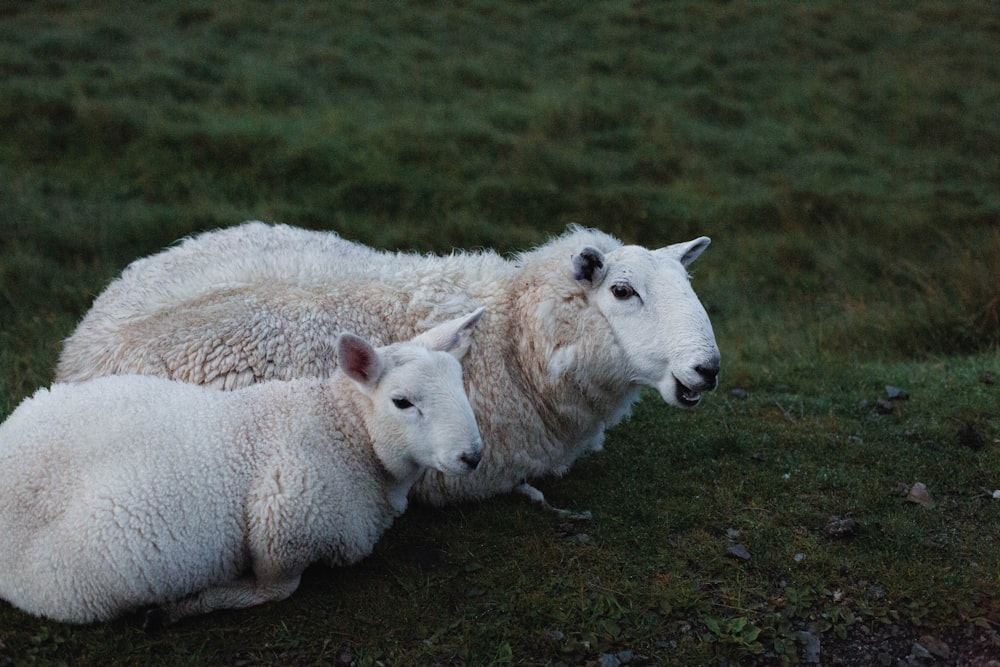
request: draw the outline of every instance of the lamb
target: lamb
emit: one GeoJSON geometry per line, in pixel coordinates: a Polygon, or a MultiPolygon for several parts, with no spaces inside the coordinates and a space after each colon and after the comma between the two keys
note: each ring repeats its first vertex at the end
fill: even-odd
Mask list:
{"type": "Polygon", "coordinates": [[[96,376],[121,373],[152,374],[229,390],[263,380],[329,375],[336,367],[327,351],[340,328],[355,331],[381,344],[406,339],[433,324],[483,305],[487,310],[464,362],[467,390],[484,438],[484,460],[473,474],[459,478],[428,470],[413,488],[413,499],[433,505],[480,499],[516,490],[544,503],[544,496],[530,482],[548,476],[561,475],[584,453],[602,448],[605,430],[627,417],[643,386],[655,387],[667,404],[691,409],[716,385],[721,358],[708,315],[692,289],[687,268],[711,242],[706,236],[654,250],[624,243],[600,231],[575,226],[541,246],[508,260],[489,250],[438,256],[376,250],[329,233],[250,221],[235,227],[204,233],[128,266],[99,296],[74,333],[65,342],[57,368],[59,381],[77,381],[96,376]]]}
{"type": "Polygon", "coordinates": [[[469,474],[481,459],[482,441],[463,386],[460,362],[482,310],[440,325],[408,342],[375,349],[361,337],[344,333],[333,343],[339,371],[332,378],[263,383],[229,393],[161,378],[127,375],[99,378],[78,384],[55,384],[25,400],[0,427],[0,596],[27,612],[65,622],[94,623],[151,605],[166,622],[217,609],[246,607],[291,596],[308,564],[321,559],[334,566],[354,563],[370,553],[379,536],[406,507],[409,489],[427,466],[448,474],[469,474]]]}

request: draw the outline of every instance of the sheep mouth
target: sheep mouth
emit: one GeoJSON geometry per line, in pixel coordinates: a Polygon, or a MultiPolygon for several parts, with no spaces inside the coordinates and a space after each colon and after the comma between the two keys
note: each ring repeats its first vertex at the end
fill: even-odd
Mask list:
{"type": "Polygon", "coordinates": [[[675,395],[678,402],[683,408],[692,408],[698,405],[703,397],[702,392],[688,387],[675,378],[676,388],[675,395]]]}

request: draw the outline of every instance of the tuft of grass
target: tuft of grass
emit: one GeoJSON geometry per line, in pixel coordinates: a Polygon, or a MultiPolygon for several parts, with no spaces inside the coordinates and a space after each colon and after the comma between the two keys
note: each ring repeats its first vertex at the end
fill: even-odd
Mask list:
{"type": "Polygon", "coordinates": [[[960,354],[983,349],[1000,349],[1000,282],[996,279],[1000,272],[1000,231],[994,231],[992,237],[986,235],[982,242],[970,245],[966,242],[959,242],[949,235],[942,234],[939,259],[932,268],[909,261],[900,268],[900,282],[909,281],[913,286],[924,316],[897,323],[897,327],[887,327],[897,347],[915,354],[920,352],[960,354]]]}

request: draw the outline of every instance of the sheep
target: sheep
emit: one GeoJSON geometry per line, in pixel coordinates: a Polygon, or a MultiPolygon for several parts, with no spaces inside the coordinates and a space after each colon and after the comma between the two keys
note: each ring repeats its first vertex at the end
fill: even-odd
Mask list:
{"type": "Polygon", "coordinates": [[[0,597],[32,614],[70,623],[98,622],[153,606],[155,619],[168,622],[222,608],[241,608],[285,598],[294,592],[307,565],[320,559],[333,566],[353,564],[370,553],[379,537],[407,505],[408,491],[426,466],[456,476],[473,471],[481,458],[482,440],[464,389],[460,363],[481,310],[438,326],[410,341],[376,349],[360,337],[345,332],[333,343],[340,372],[331,378],[262,383],[230,393],[156,377],[125,375],[98,378],[77,384],[55,384],[26,399],[0,427],[0,597]]]}
{"type": "Polygon", "coordinates": [[[485,440],[483,462],[473,474],[459,478],[428,470],[413,488],[413,499],[432,505],[477,500],[517,490],[546,505],[544,495],[530,483],[548,476],[562,476],[583,453],[602,449],[605,430],[627,417],[643,386],[655,387],[666,402],[681,408],[693,408],[717,383],[720,355],[709,318],[691,287],[687,268],[711,242],[706,236],[654,250],[624,243],[601,231],[575,226],[544,244],[508,260],[489,250],[439,256],[377,250],[326,232],[253,222],[197,235],[159,253],[133,262],[106,288],[65,343],[56,369],[59,381],[73,381],[114,373],[153,374],[228,390],[267,379],[330,375],[335,367],[326,351],[339,328],[354,330],[380,343],[402,340],[439,321],[482,305],[488,309],[465,361],[467,390],[485,440]]]}

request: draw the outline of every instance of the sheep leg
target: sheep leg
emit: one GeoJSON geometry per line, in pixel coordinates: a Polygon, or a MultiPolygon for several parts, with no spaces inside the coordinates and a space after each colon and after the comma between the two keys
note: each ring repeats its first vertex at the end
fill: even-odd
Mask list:
{"type": "Polygon", "coordinates": [[[568,510],[554,507],[548,503],[543,493],[538,489],[527,482],[523,482],[515,487],[514,491],[528,496],[531,500],[540,504],[546,509],[553,512],[560,517],[573,520],[588,520],[592,519],[592,515],[591,511],[575,512],[568,510]]]}
{"type": "Polygon", "coordinates": [[[299,586],[301,573],[281,579],[262,581],[252,576],[225,584],[209,588],[171,603],[163,604],[164,623],[172,623],[188,616],[207,613],[219,609],[237,609],[250,607],[271,601],[283,600],[290,596],[299,586]]]}

